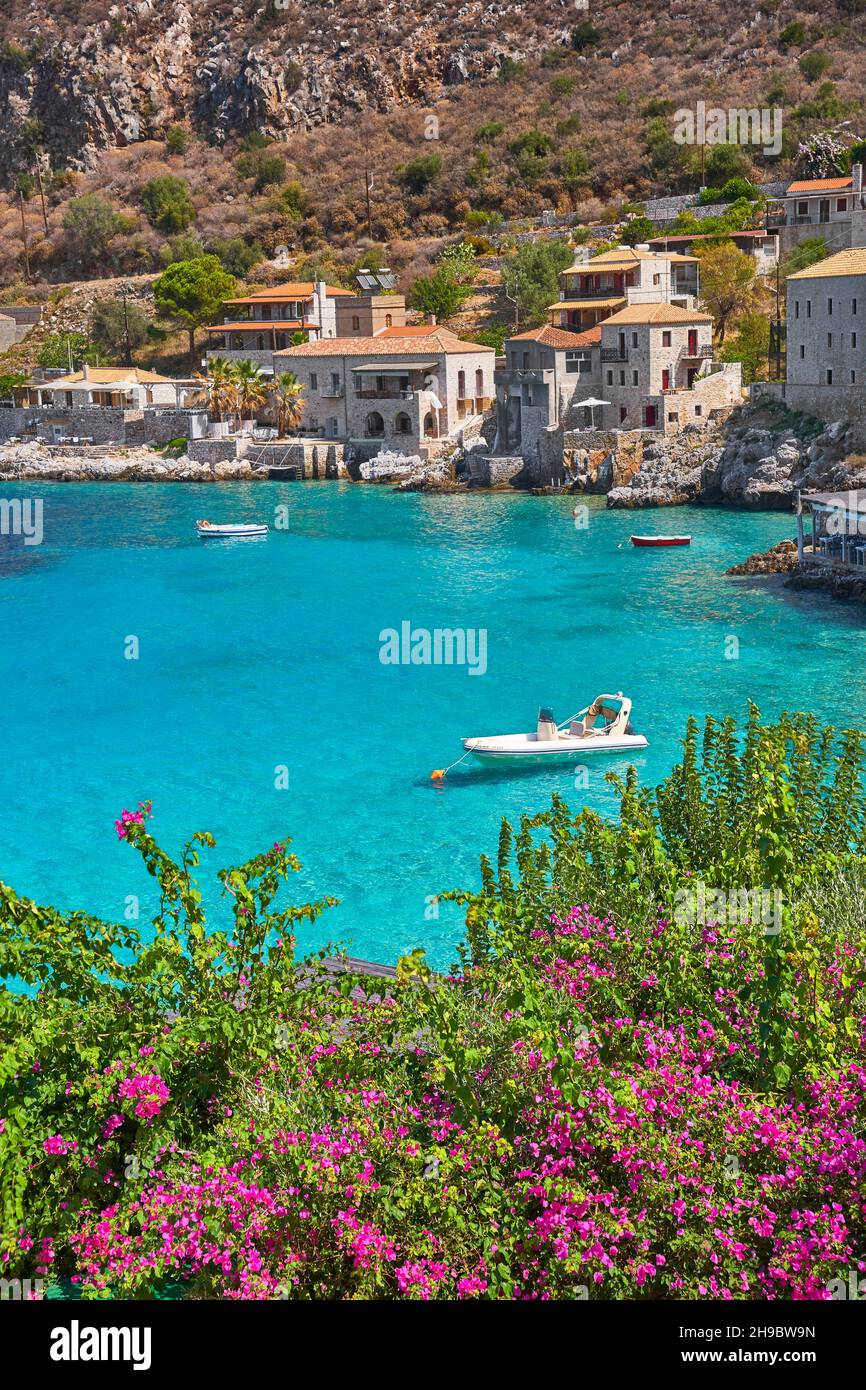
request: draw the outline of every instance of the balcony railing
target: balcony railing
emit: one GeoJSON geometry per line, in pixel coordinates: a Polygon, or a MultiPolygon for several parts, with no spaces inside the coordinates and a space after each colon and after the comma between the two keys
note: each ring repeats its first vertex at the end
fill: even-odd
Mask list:
{"type": "Polygon", "coordinates": [[[322,387],[320,393],[323,398],[342,398],[344,394],[344,388],[342,384],[330,384],[322,387]]]}
{"type": "Polygon", "coordinates": [[[601,361],[607,363],[626,363],[629,359],[629,353],[627,348],[623,347],[602,347],[601,352],[601,361]]]}
{"type": "Polygon", "coordinates": [[[710,344],[698,344],[684,346],[679,355],[679,360],[698,360],[711,359],[713,355],[713,346],[710,344]]]}

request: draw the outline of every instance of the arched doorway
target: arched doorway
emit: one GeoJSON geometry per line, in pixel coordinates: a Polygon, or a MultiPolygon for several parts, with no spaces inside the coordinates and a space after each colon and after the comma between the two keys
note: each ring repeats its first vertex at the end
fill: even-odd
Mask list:
{"type": "Polygon", "coordinates": [[[412,423],[408,414],[402,412],[397,414],[394,424],[394,433],[401,435],[410,435],[412,432],[412,423]]]}
{"type": "Polygon", "coordinates": [[[434,416],[431,411],[425,415],[424,422],[424,436],[428,438],[436,437],[436,424],[434,416]]]}
{"type": "Polygon", "coordinates": [[[365,437],[370,438],[379,438],[384,436],[384,421],[382,416],[378,412],[374,411],[367,415],[365,423],[365,437]]]}

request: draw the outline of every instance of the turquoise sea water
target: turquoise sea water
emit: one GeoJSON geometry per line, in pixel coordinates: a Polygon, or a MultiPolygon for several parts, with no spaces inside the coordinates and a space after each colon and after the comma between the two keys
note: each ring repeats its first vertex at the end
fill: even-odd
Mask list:
{"type": "MultiPolygon", "coordinates": [[[[210,829],[219,841],[201,873],[207,899],[219,914],[221,900],[206,870],[242,860],[289,832],[304,868],[293,884],[297,901],[332,893],[342,904],[302,940],[313,947],[338,939],[356,954],[389,962],[422,943],[438,966],[447,964],[462,927],[456,908],[429,903],[440,890],[477,883],[479,852],[495,850],[499,818],[545,807],[554,788],[577,804],[612,805],[603,773],[626,765],[616,758],[589,760],[590,787],[577,792],[570,767],[514,775],[460,766],[437,788],[428,774],[461,755],[460,736],[532,729],[539,704],[550,704],[561,720],[600,693],[623,689],[635,699],[634,724],[651,742],[636,760],[642,778],[656,780],[674,763],[687,714],[743,712],[749,696],[768,714],[800,706],[847,725],[866,722],[866,671],[862,657],[864,611],[815,596],[786,596],[722,577],[725,567],[793,532],[790,516],[703,510],[626,514],[592,503],[588,529],[575,528],[571,500],[512,496],[428,497],[342,484],[274,485],[56,485],[43,487],[45,540],[38,548],[0,536],[0,682],[3,716],[0,768],[0,878],[39,900],[118,918],[130,894],[140,897],[143,923],[155,910],[153,883],[112,828],[120,809],[153,798],[155,830],[170,850],[194,829],[210,829]],[[414,627],[487,629],[487,672],[481,677],[457,666],[382,665],[379,634],[406,621],[414,627]],[[285,503],[290,526],[259,543],[202,543],[193,532],[194,519],[270,521],[285,503]],[[631,531],[691,531],[689,550],[636,552],[627,544],[631,531]],[[139,659],[126,659],[130,636],[139,639],[139,659]]],[[[3,497],[38,495],[32,486],[6,486],[3,497]]]]}

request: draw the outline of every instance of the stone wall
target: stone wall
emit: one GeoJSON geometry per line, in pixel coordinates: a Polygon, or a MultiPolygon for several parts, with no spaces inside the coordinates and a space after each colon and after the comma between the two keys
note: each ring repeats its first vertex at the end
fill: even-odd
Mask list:
{"type": "Polygon", "coordinates": [[[266,444],[250,444],[246,454],[247,460],[254,468],[273,469],[296,469],[298,478],[317,480],[343,478],[348,476],[344,458],[344,447],[342,443],[327,441],[300,440],[289,444],[285,442],[274,442],[266,444]]]}
{"type": "Polygon", "coordinates": [[[114,407],[95,407],[73,410],[52,406],[29,406],[0,409],[0,443],[16,436],[33,435],[47,442],[53,442],[55,425],[66,435],[87,438],[98,444],[124,444],[142,442],[144,438],[143,412],[114,407]]]}
{"type": "Polygon", "coordinates": [[[186,454],[192,461],[213,465],[218,463],[245,457],[250,443],[249,437],[241,437],[190,439],[186,454]]]}
{"type": "Polygon", "coordinates": [[[786,382],[753,383],[750,392],[752,401],[771,399],[783,402],[789,410],[813,417],[828,423],[843,421],[853,427],[855,447],[866,448],[866,389],[862,386],[827,386],[786,382]]]}
{"type": "Polygon", "coordinates": [[[581,430],[565,432],[563,439],[563,464],[570,474],[577,479],[578,489],[587,493],[603,495],[615,487],[627,486],[642,466],[645,442],[654,436],[641,430],[625,431],[581,430]]]}
{"type": "Polygon", "coordinates": [[[493,488],[506,487],[528,487],[534,485],[527,476],[527,467],[521,456],[496,456],[484,454],[480,449],[471,453],[468,460],[468,470],[470,482],[476,486],[493,488]]]}
{"type": "Polygon", "coordinates": [[[208,413],[204,410],[162,408],[156,409],[144,409],[144,440],[158,444],[166,444],[177,438],[198,439],[206,437],[208,432],[208,413]]]}

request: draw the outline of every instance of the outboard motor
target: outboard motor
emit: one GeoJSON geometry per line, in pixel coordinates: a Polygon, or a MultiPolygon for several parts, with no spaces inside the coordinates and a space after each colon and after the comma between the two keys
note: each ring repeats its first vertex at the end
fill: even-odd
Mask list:
{"type": "Polygon", "coordinates": [[[539,711],[537,725],[537,739],[540,741],[546,741],[556,739],[558,730],[553,711],[543,706],[539,711]]]}

